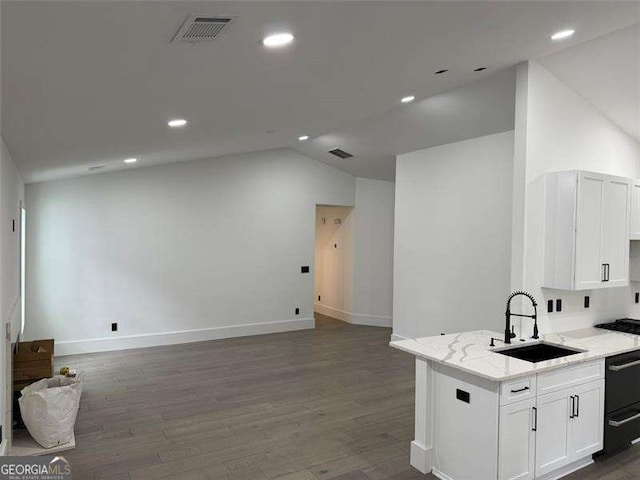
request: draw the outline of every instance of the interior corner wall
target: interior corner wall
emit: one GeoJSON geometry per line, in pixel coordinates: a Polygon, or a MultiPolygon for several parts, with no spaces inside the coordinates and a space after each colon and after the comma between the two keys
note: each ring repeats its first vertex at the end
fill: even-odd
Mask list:
{"type": "Polygon", "coordinates": [[[411,338],[480,329],[502,330],[504,303],[510,288],[514,132],[510,131],[404,154],[398,157],[396,169],[393,328],[394,338],[411,338]]]}
{"type": "Polygon", "coordinates": [[[11,383],[11,353],[8,347],[10,342],[6,341],[4,330],[7,323],[11,323],[11,342],[15,342],[20,327],[21,317],[20,262],[20,205],[24,198],[24,184],[19,173],[3,140],[0,138],[0,309],[3,340],[0,343],[0,359],[3,359],[3,365],[0,369],[0,383],[2,390],[0,394],[0,412],[2,412],[3,440],[10,438],[11,426],[12,390],[11,383]]]}
{"type": "Polygon", "coordinates": [[[355,177],[287,149],[96,174],[72,179],[27,185],[27,322],[25,332],[26,338],[55,338],[57,355],[205,340],[313,327],[313,275],[301,273],[301,265],[314,268],[315,210],[317,204],[354,205],[355,177]],[[111,332],[111,323],[118,323],[117,332],[111,332]]]}
{"type": "MultiPolygon", "coordinates": [[[[544,176],[546,172],[578,169],[636,178],[640,176],[640,153],[638,143],[540,64],[532,61],[518,66],[516,104],[521,106],[516,113],[516,164],[523,161],[525,172],[520,184],[525,200],[524,233],[522,237],[523,272],[522,283],[513,287],[530,291],[543,306],[547,300],[561,298],[563,302],[563,312],[548,315],[541,307],[540,312],[540,328],[543,333],[587,327],[596,323],[627,316],[632,297],[628,287],[597,290],[582,292],[559,291],[541,288],[543,275],[544,201],[544,176]],[[591,307],[587,310],[583,309],[582,300],[585,294],[591,295],[591,307]]],[[[525,320],[523,324],[524,335],[531,331],[530,322],[525,320]]]]}
{"type": "Polygon", "coordinates": [[[322,206],[318,207],[317,229],[315,307],[317,312],[354,324],[385,327],[392,327],[393,287],[393,239],[394,217],[394,182],[357,178],[355,208],[322,206]],[[343,223],[333,223],[339,217],[343,223]]]}

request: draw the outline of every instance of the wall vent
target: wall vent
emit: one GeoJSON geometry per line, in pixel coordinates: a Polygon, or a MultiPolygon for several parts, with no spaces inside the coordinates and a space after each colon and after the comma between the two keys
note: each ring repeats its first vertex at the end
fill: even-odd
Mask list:
{"type": "Polygon", "coordinates": [[[210,41],[218,37],[235,18],[231,16],[209,15],[192,15],[188,16],[178,31],[171,40],[172,43],[177,42],[199,43],[198,42],[210,41]]]}
{"type": "Polygon", "coordinates": [[[328,153],[332,154],[342,159],[345,159],[353,157],[353,155],[341,149],[337,148],[336,149],[330,150],[328,153]]]}

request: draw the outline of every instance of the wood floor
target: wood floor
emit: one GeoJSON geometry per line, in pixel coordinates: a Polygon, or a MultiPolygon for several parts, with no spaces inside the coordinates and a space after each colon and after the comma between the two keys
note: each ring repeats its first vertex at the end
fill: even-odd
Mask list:
{"type": "MultiPolygon", "coordinates": [[[[388,347],[390,329],[349,325],[323,316],[317,316],[317,330],[312,330],[172,346],[58,358],[55,364],[85,371],[85,387],[76,426],[77,449],[64,454],[72,464],[74,480],[93,479],[266,480],[317,480],[436,479],[430,475],[423,475],[409,466],[409,444],[413,436],[413,357],[388,347]]],[[[630,480],[640,478],[640,450],[636,448],[608,463],[600,462],[570,479],[630,480]]]]}
{"type": "Polygon", "coordinates": [[[409,445],[413,432],[413,357],[387,347],[390,329],[356,326],[319,316],[316,330],[312,330],[182,345],[57,358],[56,363],[85,371],[85,387],[76,426],[76,449],[64,455],[72,463],[74,479],[232,479],[236,480],[397,479],[429,478],[410,468],[408,459],[409,445]]]}

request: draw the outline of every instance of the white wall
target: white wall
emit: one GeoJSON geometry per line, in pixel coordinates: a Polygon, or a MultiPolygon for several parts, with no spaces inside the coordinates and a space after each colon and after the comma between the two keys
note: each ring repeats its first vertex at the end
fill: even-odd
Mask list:
{"type": "Polygon", "coordinates": [[[395,192],[395,183],[384,181],[356,178],[356,202],[354,224],[354,236],[355,246],[353,252],[354,258],[353,323],[392,327],[393,299],[394,222],[395,192]]]}
{"type": "Polygon", "coordinates": [[[1,284],[0,307],[3,317],[3,323],[8,321],[12,322],[12,340],[15,340],[20,327],[20,204],[24,199],[24,184],[18,171],[3,140],[0,139],[0,196],[1,200],[0,211],[1,222],[0,235],[0,242],[2,255],[0,256],[1,284]],[[13,231],[12,223],[15,218],[15,231],[13,231]]]}
{"type": "MultiPolygon", "coordinates": [[[[543,268],[543,232],[544,192],[542,179],[544,172],[579,169],[630,177],[640,177],[640,156],[638,143],[542,66],[534,61],[519,66],[517,86],[516,139],[516,164],[524,168],[524,185],[520,187],[525,193],[525,217],[522,225],[524,242],[522,267],[514,276],[514,287],[527,289],[536,297],[541,305],[540,327],[542,332],[559,331],[590,326],[596,323],[626,316],[630,307],[631,293],[629,288],[621,288],[580,292],[557,291],[541,288],[543,268]],[[563,299],[563,309],[561,313],[546,314],[546,299],[563,299]],[[583,296],[592,295],[589,310],[583,309],[583,296]]],[[[525,320],[524,334],[530,333],[531,325],[525,320]]]]}
{"type": "Polygon", "coordinates": [[[393,289],[394,182],[356,178],[355,209],[320,206],[318,211],[316,259],[317,259],[315,306],[317,312],[354,324],[388,327],[392,327],[393,289]],[[344,222],[340,225],[334,224],[334,218],[341,218],[344,222]],[[321,218],[326,218],[326,223],[322,225],[321,218]]]}
{"type": "Polygon", "coordinates": [[[405,154],[398,157],[396,170],[393,335],[404,337],[417,337],[479,329],[502,331],[504,303],[509,292],[511,256],[511,217],[514,149],[514,132],[506,132],[405,154]]]}
{"type": "Polygon", "coordinates": [[[57,354],[125,348],[313,327],[313,274],[300,274],[301,265],[314,266],[315,204],[354,205],[356,178],[289,150],[279,150],[137,169],[27,186],[28,215],[27,272],[27,337],[55,337],[57,354]],[[118,332],[110,332],[111,322],[118,322],[118,332]],[[299,317],[294,315],[295,307],[301,308],[299,317]]]}
{"type": "Polygon", "coordinates": [[[11,415],[11,353],[5,340],[5,323],[11,322],[12,337],[11,341],[15,341],[20,325],[21,313],[20,290],[20,202],[24,200],[24,185],[5,144],[4,140],[0,139],[0,301],[1,327],[0,356],[4,364],[0,371],[0,412],[2,412],[3,440],[9,436],[11,427],[10,419],[11,415]],[[15,232],[12,226],[15,218],[15,232]]]}

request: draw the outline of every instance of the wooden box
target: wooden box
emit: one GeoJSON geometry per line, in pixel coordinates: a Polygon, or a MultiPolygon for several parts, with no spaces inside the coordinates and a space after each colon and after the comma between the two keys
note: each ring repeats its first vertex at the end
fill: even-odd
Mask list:
{"type": "Polygon", "coordinates": [[[53,377],[54,365],[54,339],[46,339],[29,342],[20,342],[14,355],[13,360],[13,380],[14,384],[29,384],[44,378],[48,378],[53,377]]]}

